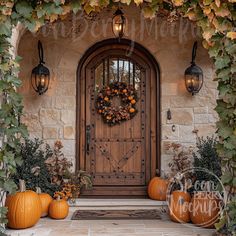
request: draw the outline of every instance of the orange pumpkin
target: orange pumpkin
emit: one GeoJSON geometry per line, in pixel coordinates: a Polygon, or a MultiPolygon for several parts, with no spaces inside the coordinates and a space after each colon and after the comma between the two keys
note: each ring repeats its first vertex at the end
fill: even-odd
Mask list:
{"type": "Polygon", "coordinates": [[[166,196],[167,188],[169,183],[168,180],[163,179],[160,177],[155,177],[151,179],[148,186],[148,194],[151,199],[156,200],[164,201],[166,200],[166,196]]]}
{"type": "Polygon", "coordinates": [[[49,215],[51,218],[58,219],[63,219],[68,216],[69,210],[69,206],[67,202],[68,201],[66,201],[62,199],[61,200],[59,196],[58,199],[52,201],[49,207],[49,215]]]}
{"type": "Polygon", "coordinates": [[[131,99],[131,104],[135,104],[136,102],[136,100],[134,98],[132,101],[131,99]]]}
{"type": "Polygon", "coordinates": [[[219,197],[214,193],[208,192],[198,192],[200,193],[195,193],[191,201],[190,210],[190,217],[192,222],[197,225],[203,227],[208,228],[212,228],[219,218],[221,201],[219,197]]]}
{"type": "Polygon", "coordinates": [[[22,229],[31,227],[37,223],[40,218],[41,214],[41,203],[38,194],[33,191],[29,190],[26,191],[25,182],[22,180],[19,181],[20,185],[20,191],[13,195],[8,195],[6,199],[6,206],[8,209],[7,217],[8,219],[8,226],[9,228],[18,229],[22,229]]]}
{"type": "Polygon", "coordinates": [[[36,191],[39,197],[41,202],[42,210],[41,217],[44,217],[48,215],[49,206],[53,199],[52,198],[49,194],[45,193],[42,193],[40,188],[38,187],[37,186],[36,191]]]}
{"type": "Polygon", "coordinates": [[[173,191],[171,195],[169,200],[170,212],[170,216],[171,220],[177,222],[181,223],[185,222],[186,223],[190,221],[189,204],[191,197],[189,193],[182,191],[173,191]]]}

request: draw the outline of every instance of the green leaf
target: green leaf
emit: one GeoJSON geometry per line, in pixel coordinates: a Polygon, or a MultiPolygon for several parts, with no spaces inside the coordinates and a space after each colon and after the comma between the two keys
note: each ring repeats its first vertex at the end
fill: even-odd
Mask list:
{"type": "Polygon", "coordinates": [[[81,5],[79,1],[75,0],[74,0],[70,2],[73,13],[75,14],[81,9],[81,5]]]}
{"type": "Polygon", "coordinates": [[[5,178],[6,176],[6,170],[0,170],[0,176],[1,178],[5,178]]]}
{"type": "Polygon", "coordinates": [[[3,186],[5,191],[9,193],[14,193],[17,189],[17,187],[14,181],[12,180],[9,180],[5,181],[5,182],[3,186]]]}
{"type": "Polygon", "coordinates": [[[218,134],[224,138],[224,139],[229,137],[231,134],[232,136],[233,130],[232,128],[227,126],[224,126],[222,127],[218,130],[218,134]]]}
{"type": "Polygon", "coordinates": [[[223,57],[217,57],[215,61],[215,66],[217,70],[220,69],[222,69],[228,66],[230,62],[231,61],[229,56],[225,56],[223,57]]]}
{"type": "Polygon", "coordinates": [[[209,53],[210,57],[217,57],[218,56],[220,51],[221,51],[221,46],[220,42],[217,41],[214,45],[214,46],[209,48],[209,53]]]}
{"type": "Polygon", "coordinates": [[[215,225],[217,231],[222,228],[223,228],[224,225],[225,227],[226,221],[227,223],[226,217],[222,217],[219,222],[218,221],[215,225]]]}
{"type": "Polygon", "coordinates": [[[15,6],[17,12],[22,16],[26,18],[30,18],[32,14],[33,9],[29,2],[25,1],[18,1],[15,6]]]}
{"type": "Polygon", "coordinates": [[[229,45],[225,48],[228,54],[234,55],[236,52],[236,44],[231,44],[229,45]]]}
{"type": "Polygon", "coordinates": [[[46,3],[44,6],[44,8],[46,12],[46,14],[50,16],[50,15],[55,14],[61,14],[63,12],[63,8],[59,6],[57,6],[52,2],[50,3],[46,3]]]}
{"type": "Polygon", "coordinates": [[[236,178],[233,178],[232,186],[233,185],[235,188],[236,186],[236,178]]]}
{"type": "Polygon", "coordinates": [[[10,20],[6,20],[8,21],[2,22],[0,24],[0,36],[3,35],[10,36],[11,34],[11,30],[12,28],[10,20]]]}
{"type": "Polygon", "coordinates": [[[224,173],[224,175],[222,175],[221,180],[223,184],[230,184],[233,179],[233,177],[231,173],[224,173]]]}

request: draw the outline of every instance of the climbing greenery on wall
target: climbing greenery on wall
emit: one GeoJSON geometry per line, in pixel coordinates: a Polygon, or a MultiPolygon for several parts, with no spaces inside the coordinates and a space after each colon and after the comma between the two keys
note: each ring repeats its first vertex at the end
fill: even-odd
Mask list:
{"type": "MultiPolygon", "coordinates": [[[[135,4],[141,7],[142,13],[146,18],[153,18],[158,13],[167,15],[169,19],[179,17],[185,17],[195,22],[201,29],[203,40],[203,46],[209,50],[210,57],[214,60],[219,93],[216,110],[221,118],[217,124],[220,143],[218,146],[218,152],[222,159],[223,174],[222,180],[229,193],[228,200],[228,204],[217,227],[227,235],[235,235],[236,227],[236,158],[236,31],[236,0],[138,0],[134,0],[135,4]]],[[[11,50],[10,40],[12,33],[12,29],[20,22],[31,31],[36,31],[42,26],[49,22],[51,23],[59,19],[63,19],[72,11],[75,15],[79,10],[83,10],[88,14],[101,11],[104,7],[110,7],[120,2],[127,5],[131,4],[132,0],[39,0],[1,0],[0,5],[0,84],[1,100],[0,119],[0,133],[3,144],[0,150],[0,160],[1,164],[0,175],[0,186],[2,193],[7,192],[13,192],[16,188],[11,177],[20,161],[19,149],[20,145],[20,137],[27,135],[26,127],[20,123],[20,118],[22,114],[22,108],[21,97],[16,90],[22,84],[17,75],[19,68],[18,59],[11,54],[11,50]]],[[[6,209],[0,207],[1,222],[5,222],[5,217],[6,209]]]]}

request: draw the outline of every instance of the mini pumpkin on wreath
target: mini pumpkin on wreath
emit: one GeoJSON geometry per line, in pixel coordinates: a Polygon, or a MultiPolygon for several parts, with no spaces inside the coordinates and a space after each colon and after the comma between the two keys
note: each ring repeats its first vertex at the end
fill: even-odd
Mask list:
{"type": "Polygon", "coordinates": [[[136,104],[138,100],[137,92],[134,87],[133,85],[128,85],[127,83],[121,82],[114,82],[107,86],[104,86],[98,93],[98,95],[96,99],[96,107],[97,111],[102,117],[105,123],[106,123],[111,126],[112,126],[131,119],[137,114],[136,104]],[[121,100],[121,106],[117,107],[113,105],[112,100],[116,96],[120,98],[121,100]]]}

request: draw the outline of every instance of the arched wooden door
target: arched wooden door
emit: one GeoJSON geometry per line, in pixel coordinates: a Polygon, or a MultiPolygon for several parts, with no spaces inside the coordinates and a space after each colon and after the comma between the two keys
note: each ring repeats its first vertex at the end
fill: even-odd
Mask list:
{"type": "MultiPolygon", "coordinates": [[[[131,49],[129,40],[122,40],[120,43],[115,40],[106,40],[92,47],[86,54],[81,61],[78,70],[77,105],[77,140],[76,144],[77,156],[77,169],[84,169],[92,175],[93,179],[93,189],[83,193],[83,195],[94,196],[135,196],[146,197],[146,188],[150,178],[155,175],[156,169],[160,169],[160,114],[159,73],[157,65],[154,60],[145,49],[136,44],[131,49]],[[116,81],[118,81],[133,85],[138,93],[138,101],[136,105],[138,112],[133,119],[125,121],[118,125],[110,126],[104,122],[101,116],[96,109],[96,98],[100,89],[116,81]]],[[[116,106],[120,106],[119,98],[115,97],[112,102],[116,106]]]]}

